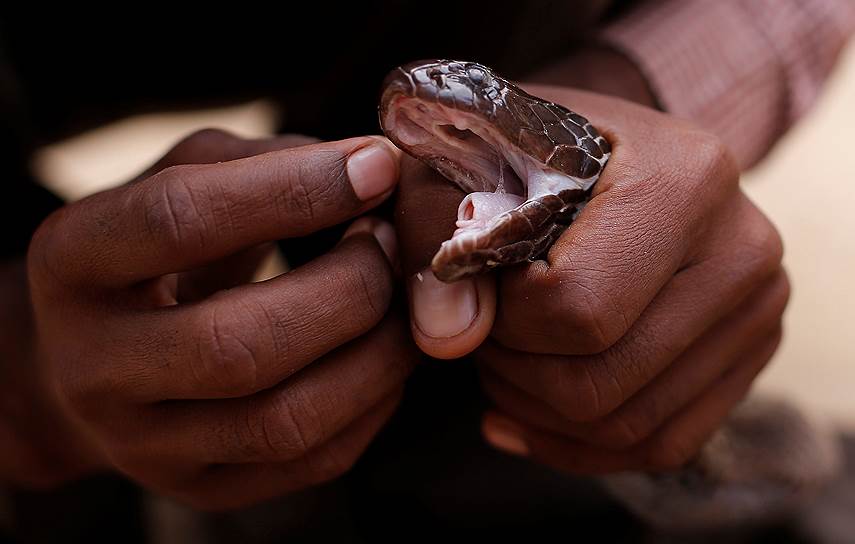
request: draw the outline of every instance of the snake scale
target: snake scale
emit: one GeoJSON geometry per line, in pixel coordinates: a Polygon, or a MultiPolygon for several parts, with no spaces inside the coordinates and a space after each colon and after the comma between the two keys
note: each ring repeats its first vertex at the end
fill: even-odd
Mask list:
{"type": "MultiPolygon", "coordinates": [[[[542,256],[582,210],[611,155],[611,145],[586,118],[560,105],[532,96],[483,65],[473,62],[427,60],[410,63],[393,70],[383,82],[379,111],[382,130],[395,145],[437,170],[467,193],[458,209],[456,232],[437,251],[431,265],[436,278],[449,282],[504,266],[533,261],[542,256]]],[[[752,397],[738,407],[692,462],[675,472],[615,474],[604,478],[605,485],[637,515],[665,529],[693,529],[759,523],[791,513],[836,473],[841,459],[834,435],[815,425],[786,403],[752,397]]]]}

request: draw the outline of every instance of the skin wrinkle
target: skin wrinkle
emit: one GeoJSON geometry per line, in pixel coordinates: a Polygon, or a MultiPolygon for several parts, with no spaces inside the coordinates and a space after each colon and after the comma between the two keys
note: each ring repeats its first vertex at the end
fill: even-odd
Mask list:
{"type": "MultiPolygon", "coordinates": [[[[245,370],[238,361],[249,356],[260,360],[268,351],[277,358],[272,340],[257,329],[266,321],[271,330],[300,322],[294,312],[321,314],[309,329],[285,328],[285,332],[321,338],[315,350],[330,353],[379,322],[391,298],[390,271],[384,257],[379,260],[376,243],[352,240],[325,258],[270,283],[228,289],[239,276],[242,249],[268,236],[287,237],[306,233],[345,220],[382,199],[361,206],[344,182],[329,183],[325,164],[304,170],[311,178],[302,180],[312,201],[314,224],[296,226],[294,206],[277,221],[275,206],[289,204],[271,197],[282,173],[270,170],[289,162],[295,167],[328,158],[329,149],[231,162],[236,153],[255,154],[250,146],[239,150],[229,138],[209,134],[170,154],[169,161],[187,161],[187,154],[204,154],[203,160],[228,160],[210,166],[173,167],[133,187],[124,187],[75,203],[54,215],[50,243],[60,243],[57,283],[41,279],[40,263],[31,274],[38,284],[32,293],[41,332],[66,339],[60,352],[46,354],[56,365],[46,365],[45,381],[54,384],[60,395],[76,399],[61,408],[87,432],[80,438],[105,451],[103,465],[117,466],[142,484],[200,503],[250,502],[316,480],[296,472],[308,464],[292,465],[291,473],[269,468],[268,474],[283,478],[273,483],[254,478],[256,467],[247,465],[229,485],[227,471],[215,471],[218,480],[209,484],[219,497],[203,497],[186,489],[188,476],[204,472],[200,457],[222,456],[222,447],[241,448],[235,430],[246,424],[247,411],[238,409],[226,418],[226,406],[246,406],[253,397],[203,400],[192,390],[193,382],[212,379],[219,390],[235,379],[215,368],[171,364],[181,360],[202,360],[205,320],[215,319],[209,333],[215,362],[234,363],[237,374],[245,370]],[[181,304],[175,304],[180,282],[192,279],[194,273],[205,287],[196,303],[182,295],[181,304]],[[94,331],[111,342],[106,347],[90,340],[94,331]],[[204,443],[205,451],[195,450],[186,430],[197,432],[195,448],[204,443]],[[201,152],[222,139],[220,154],[201,152]],[[291,322],[268,323],[281,310],[291,322]],[[198,247],[191,231],[195,226],[205,238],[198,247]],[[66,365],[72,353],[82,360],[72,368],[66,365]],[[200,215],[204,225],[187,223],[192,214],[200,215]],[[165,213],[172,216],[174,232],[167,231],[165,213]],[[163,202],[163,186],[170,184],[169,203],[163,202]],[[224,180],[241,184],[239,190],[230,191],[224,180]],[[62,289],[59,282],[72,278],[74,287],[62,289]],[[58,297],[67,298],[75,304],[54,305],[58,297]],[[204,282],[207,271],[220,275],[204,282]],[[318,292],[319,297],[292,296],[318,292]],[[152,402],[167,397],[183,400],[152,402]],[[190,273],[176,273],[178,269],[195,269],[190,273]],[[84,284],[94,284],[79,295],[84,284]]],[[[399,345],[384,334],[369,343],[366,355],[350,367],[378,394],[399,386],[411,365],[412,347],[399,345]],[[369,375],[386,370],[383,376],[370,380],[369,375]]],[[[317,392],[316,416],[294,414],[297,419],[321,430],[326,424],[347,427],[350,415],[364,411],[375,399],[368,395],[350,394],[351,409],[343,411],[335,401],[350,392],[338,378],[338,368],[357,352],[328,359],[337,363],[310,384],[317,392]]],[[[335,445],[326,459],[318,458],[326,478],[348,468],[392,410],[394,406],[335,445]]],[[[288,396],[299,377],[279,384],[288,396]]],[[[354,144],[322,144],[351,150],[354,144]]],[[[301,365],[320,355],[306,353],[301,365]]],[[[82,470],[92,470],[93,455],[82,470]]],[[[271,150],[268,141],[257,149],[271,150]]]]}
{"type": "Polygon", "coordinates": [[[237,231],[232,208],[225,186],[221,183],[219,183],[215,185],[219,193],[219,198],[215,198],[211,195],[215,188],[207,185],[206,189],[208,200],[213,211],[215,232],[218,237],[223,236],[223,232],[231,234],[237,231]],[[216,210],[218,201],[223,203],[222,208],[225,221],[220,221],[216,219],[216,210]]]}
{"type": "MultiPolygon", "coordinates": [[[[604,396],[600,389],[599,383],[595,378],[590,368],[586,364],[582,368],[582,373],[585,378],[588,387],[592,394],[592,402],[590,407],[588,408],[589,412],[582,412],[585,414],[581,418],[579,414],[570,413],[568,419],[585,421],[598,418],[602,411],[605,404],[603,400],[604,396]]],[[[614,382],[619,393],[620,395],[620,385],[614,382]]],[[[559,372],[559,375],[564,374],[559,372]]]]}
{"type": "MultiPolygon", "coordinates": [[[[254,305],[263,318],[257,318],[256,312],[248,312],[251,317],[255,320],[258,330],[268,329],[270,333],[271,344],[273,348],[272,353],[273,359],[281,365],[287,361],[288,357],[290,342],[287,328],[281,324],[279,320],[275,319],[265,304],[259,302],[254,305]]],[[[289,376],[280,376],[283,379],[289,376]]],[[[256,377],[256,383],[258,383],[258,377],[256,377]]]]}
{"type": "MultiPolygon", "coordinates": [[[[165,480],[168,473],[184,475],[201,472],[204,459],[231,456],[235,464],[212,474],[191,491],[177,482],[164,487],[164,493],[188,497],[198,504],[245,504],[336,475],[351,465],[385,418],[346,422],[350,416],[362,412],[379,395],[390,388],[399,387],[405,374],[413,363],[406,355],[411,347],[397,344],[392,340],[401,337],[378,330],[365,339],[351,340],[375,327],[389,303],[380,304],[380,300],[392,299],[388,264],[376,262],[376,245],[369,247],[366,240],[351,240],[324,257],[271,283],[231,290],[222,294],[219,302],[224,312],[231,307],[236,313],[232,329],[225,329],[229,322],[221,322],[223,343],[233,342],[229,334],[239,335],[243,343],[233,346],[240,355],[246,349],[254,350],[260,359],[268,353],[269,337],[257,329],[264,321],[273,332],[272,316],[283,333],[299,335],[288,348],[296,351],[303,343],[300,334],[317,347],[305,351],[316,350],[327,355],[294,353],[302,367],[286,380],[276,382],[275,388],[247,398],[224,400],[182,400],[169,405],[160,419],[151,418],[143,423],[129,418],[124,432],[128,441],[123,453],[143,454],[134,461],[139,462],[157,447],[151,443],[159,441],[164,449],[157,451],[168,457],[179,453],[185,457],[185,467],[177,469],[173,458],[167,465],[150,456],[150,466],[139,466],[127,471],[131,477],[165,480]],[[222,445],[233,425],[236,429],[247,422],[239,420],[250,416],[240,409],[230,416],[225,416],[235,404],[245,407],[251,399],[265,395],[269,398],[280,392],[286,401],[315,400],[305,413],[291,413],[297,424],[307,424],[306,434],[320,433],[315,448],[285,467],[269,463],[244,463],[239,450],[247,444],[222,445]],[[246,315],[246,306],[235,302],[251,299],[260,307],[246,315]],[[340,423],[342,429],[334,439],[320,435],[337,430],[340,423]],[[358,391],[348,391],[347,384],[362,383],[358,391]],[[191,428],[198,436],[186,436],[191,428]],[[360,266],[357,272],[348,269],[360,266]]],[[[587,212],[589,228],[607,228],[614,243],[642,247],[636,252],[618,250],[593,236],[580,235],[571,239],[585,244],[584,249],[594,254],[593,258],[567,258],[568,275],[557,277],[571,290],[577,293],[580,319],[616,327],[627,325],[636,306],[649,306],[638,310],[642,316],[654,307],[644,296],[631,292],[622,300],[617,287],[623,277],[630,287],[652,292],[659,279],[655,262],[662,254],[672,258],[674,249],[695,244],[709,245],[710,240],[686,240],[696,235],[691,230],[708,221],[712,226],[722,219],[721,208],[729,209],[737,192],[724,196],[720,188],[731,180],[722,180],[720,172],[705,171],[691,154],[699,144],[697,135],[682,133],[684,129],[662,117],[653,116],[640,109],[633,109],[622,103],[570,92],[561,102],[570,104],[577,95],[585,108],[608,113],[614,130],[607,132],[615,145],[612,131],[628,142],[642,141],[638,134],[652,133],[652,140],[634,149],[614,145],[622,160],[638,160],[641,167],[629,179],[643,179],[652,164],[657,176],[647,176],[657,184],[638,196],[639,187],[621,186],[625,181],[610,163],[615,190],[612,194],[602,193],[594,200],[602,203],[587,212]],[[626,204],[627,217],[620,222],[589,219],[599,214],[612,213],[621,204],[626,204]],[[690,175],[693,170],[709,176],[720,176],[704,187],[695,186],[699,180],[681,181],[680,177],[690,175]],[[681,160],[665,161],[664,152],[686,154],[681,160]],[[605,317],[600,322],[584,314],[595,311],[605,317]],[[708,197],[719,198],[718,207],[705,203],[708,197]],[[614,264],[629,260],[636,262],[625,266],[614,264]],[[593,293],[587,292],[572,282],[579,282],[593,293]],[[690,163],[689,167],[676,167],[680,163],[690,163]],[[674,179],[658,179],[673,174],[674,179]],[[635,222],[630,228],[620,226],[635,222]],[[680,142],[678,147],[669,141],[680,142]],[[661,125],[661,130],[650,130],[661,125]]],[[[345,221],[359,209],[350,188],[338,177],[345,173],[345,164],[330,158],[332,153],[349,156],[355,143],[307,151],[310,162],[298,153],[283,153],[259,159],[249,159],[211,166],[205,169],[205,174],[220,172],[217,187],[198,187],[194,177],[192,188],[200,191],[194,204],[210,207],[209,218],[221,222],[221,230],[203,233],[219,239],[206,239],[206,255],[179,255],[181,266],[192,268],[198,263],[218,259],[215,253],[234,254],[238,245],[249,243],[256,237],[281,233],[283,237],[300,235],[325,225],[345,221]],[[310,203],[314,224],[297,227],[291,223],[302,215],[299,205],[281,199],[297,195],[282,195],[277,186],[284,176],[299,170],[310,203]],[[230,194],[225,184],[226,179],[241,186],[230,194]],[[230,228],[234,231],[229,242],[218,238],[230,228]],[[227,208],[216,205],[221,199],[228,199],[227,208]],[[252,215],[257,211],[264,216],[263,222],[252,215]],[[275,179],[266,176],[272,169],[275,179]]],[[[643,351],[635,351],[626,360],[591,357],[545,359],[527,354],[512,363],[523,363],[524,368],[504,368],[502,378],[520,380],[540,397],[559,398],[570,407],[575,402],[588,411],[593,404],[598,412],[614,397],[623,398],[633,386],[647,387],[637,375],[648,369],[638,368],[648,358],[643,351]],[[560,371],[568,380],[575,375],[575,384],[561,383],[561,389],[548,377],[560,371]],[[592,384],[588,386],[583,375],[587,374],[592,384]],[[548,396],[543,394],[541,388],[547,389],[548,396]]],[[[135,240],[147,255],[131,255],[124,262],[118,252],[97,257],[115,262],[106,264],[124,277],[138,283],[140,273],[175,272],[158,264],[161,250],[141,237],[135,240]]],[[[526,303],[533,308],[543,308],[541,295],[556,285],[536,275],[547,269],[544,263],[535,263],[527,273],[502,274],[505,293],[519,292],[531,298],[526,303]],[[524,290],[514,283],[531,278],[535,281],[524,290]]],[[[75,247],[80,254],[67,256],[81,262],[95,253],[96,238],[87,237],[87,227],[81,219],[94,208],[91,204],[75,207],[75,213],[64,220],[82,240],[75,247]]],[[[180,305],[155,327],[180,331],[208,300],[197,305],[180,305]]],[[[108,358],[128,360],[126,354],[98,351],[97,346],[82,345],[76,348],[91,361],[94,369],[110,367],[108,358]]],[[[130,334],[135,329],[150,328],[156,320],[141,312],[126,320],[131,329],[110,340],[123,346],[138,334],[130,334]]],[[[42,302],[41,309],[57,327],[67,326],[85,338],[89,324],[58,318],[56,309],[42,302]]],[[[105,233],[103,225],[91,229],[99,240],[128,240],[121,231],[129,227],[145,231],[138,225],[129,225],[116,221],[115,232],[105,233]]],[[[237,139],[203,136],[194,145],[208,149],[219,138],[226,154],[236,154],[237,139]]],[[[138,307],[144,291],[124,289],[115,295],[127,301],[121,312],[138,307]]],[[[130,405],[128,392],[118,395],[115,391],[100,395],[100,406],[106,405],[104,398],[117,397],[127,404],[127,413],[138,416],[141,410],[130,405]]],[[[122,434],[98,426],[111,416],[92,413],[94,435],[122,434]]],[[[577,331],[565,331],[561,335],[541,334],[567,344],[575,343],[577,331]]],[[[99,210],[111,211],[121,192],[98,201],[99,210]]],[[[157,345],[166,360],[191,346],[183,345],[174,351],[165,343],[157,345]]],[[[646,334],[668,334],[669,327],[656,322],[644,330],[646,334]]],[[[489,362],[497,368],[506,360],[500,342],[494,342],[497,360],[489,362]]],[[[507,318],[516,314],[512,301],[504,301],[505,309],[501,315],[507,318]]],[[[101,312],[92,318],[92,322],[111,321],[115,315],[101,312]]],[[[741,213],[756,214],[756,210],[746,208],[738,211],[728,210],[733,218],[741,213]]],[[[648,349],[666,350],[673,348],[669,340],[648,349]]],[[[690,299],[715,300],[710,288],[703,296],[690,299]]],[[[141,204],[137,198],[134,218],[138,224],[141,204]]],[[[686,310],[675,304],[675,314],[686,317],[686,310]]],[[[686,287],[704,283],[692,276],[686,287]]],[[[426,229],[436,229],[436,221],[426,221],[426,229]]],[[[482,294],[489,298],[494,291],[478,291],[480,303],[482,294]]],[[[165,387],[184,387],[178,379],[165,387]]],[[[76,305],[75,310],[87,315],[87,308],[76,305]]],[[[544,344],[545,348],[561,350],[563,346],[544,344]]],[[[186,153],[199,153],[207,157],[207,151],[191,150],[186,153]]],[[[258,405],[256,415],[262,415],[265,408],[258,405]]],[[[531,328],[544,326],[532,319],[531,328]]],[[[573,452],[563,457],[572,464],[573,452]]],[[[244,436],[232,436],[235,441],[248,439],[244,436]]],[[[259,450],[271,447],[258,442],[259,450]]],[[[164,181],[151,178],[149,185],[164,181]]],[[[100,221],[109,214],[93,216],[100,221]]],[[[746,273],[746,290],[751,279],[746,273]]],[[[418,220],[419,213],[412,213],[413,220],[418,220]]],[[[759,262],[751,261],[748,265],[757,266],[759,262]]],[[[265,357],[258,364],[268,364],[265,357]]],[[[669,279],[680,281],[679,275],[669,279]]],[[[307,443],[312,435],[302,439],[307,443]]]]}
{"type": "MultiPolygon", "coordinates": [[[[593,328],[596,338],[595,345],[603,348],[599,351],[605,350],[621,336],[610,333],[606,328],[613,328],[606,325],[611,321],[604,321],[600,316],[608,312],[601,310],[604,306],[604,299],[599,296],[595,288],[590,288],[581,282],[572,280],[562,284],[562,289],[568,286],[574,286],[581,290],[587,295],[586,300],[588,301],[584,306],[585,317],[576,321],[586,325],[583,329],[593,328]],[[592,298],[596,303],[589,302],[592,298]],[[613,341],[612,336],[618,336],[613,341]]],[[[629,321],[613,302],[605,304],[620,315],[624,324],[628,324],[629,321]]],[[[562,299],[566,296],[562,293],[562,299]]]]}
{"type": "MultiPolygon", "coordinates": [[[[182,178],[181,185],[185,192],[190,203],[191,214],[189,214],[193,223],[199,222],[200,249],[204,247],[208,232],[214,232],[214,236],[218,238],[222,237],[218,226],[216,206],[212,205],[213,199],[210,198],[212,188],[209,184],[201,185],[199,190],[188,180],[182,178]]],[[[201,170],[204,166],[196,166],[201,170]]]]}
{"type": "Polygon", "coordinates": [[[257,382],[259,363],[254,352],[236,335],[225,333],[222,329],[222,318],[218,317],[223,308],[218,305],[213,305],[209,314],[207,333],[202,332],[206,339],[200,342],[200,362],[202,366],[201,374],[195,368],[191,360],[190,368],[202,389],[208,389],[209,383],[216,384],[229,396],[242,394],[242,392],[252,390],[257,382]],[[212,361],[221,361],[222,369],[210,366],[212,361]],[[209,355],[203,347],[210,344],[211,353],[209,355]],[[246,366],[251,370],[250,374],[245,373],[246,366]],[[231,346],[237,345],[237,350],[231,346]]]}
{"type": "MultiPolygon", "coordinates": [[[[320,447],[315,450],[320,450],[319,455],[309,455],[306,459],[307,463],[311,468],[314,458],[326,456],[327,461],[321,464],[323,468],[319,470],[315,464],[314,472],[320,475],[321,482],[335,478],[348,471],[356,461],[361,451],[346,450],[341,448],[320,447]],[[348,454],[343,458],[342,453],[348,454]]],[[[392,392],[371,406],[359,419],[363,421],[376,419],[378,414],[383,421],[393,412],[398,403],[401,396],[399,392],[392,392]]],[[[334,436],[332,440],[340,438],[348,432],[347,427],[334,436]]]]}
{"type": "MultiPolygon", "coordinates": [[[[671,442],[667,439],[663,439],[662,432],[627,452],[628,458],[633,459],[642,458],[647,459],[646,463],[640,464],[634,461],[632,466],[633,470],[652,469],[673,469],[682,464],[695,449],[691,448],[684,449],[677,444],[673,447],[680,447],[679,451],[673,451],[671,442]]],[[[559,465],[565,470],[576,473],[577,467],[558,462],[559,460],[554,454],[540,448],[538,456],[543,461],[554,466],[559,465]]],[[[584,462],[586,457],[590,458],[591,452],[582,458],[576,456],[572,457],[573,463],[584,462]]],[[[582,468],[583,471],[591,471],[600,472],[603,470],[594,470],[593,466],[582,468]]],[[[542,436],[553,436],[553,433],[547,430],[542,436]]],[[[698,439],[698,443],[703,441],[698,439]]]]}
{"type": "MultiPolygon", "coordinates": [[[[777,303],[783,305],[786,301],[786,288],[784,291],[783,302],[779,302],[777,303]]],[[[642,413],[638,410],[634,410],[634,411],[628,413],[633,413],[637,414],[642,413]]],[[[779,315],[777,312],[773,311],[772,310],[771,315],[779,315]]],[[[736,350],[733,352],[738,354],[743,352],[740,350],[736,350]]],[[[773,324],[772,329],[773,329],[777,328],[778,324],[773,324]]],[[[784,285],[786,286],[786,284],[784,281],[784,285]]]]}
{"type": "MultiPolygon", "coordinates": [[[[620,350],[622,344],[620,343],[613,348],[612,348],[611,352],[606,354],[604,360],[609,360],[610,356],[614,354],[615,350],[620,350]]],[[[634,338],[630,340],[625,340],[626,345],[635,345],[638,343],[644,343],[638,341],[637,338],[634,338]]],[[[682,351],[682,349],[671,349],[668,351],[675,351],[678,353],[682,351]]],[[[663,365],[660,369],[665,367],[669,361],[665,360],[666,365],[663,365]]],[[[532,394],[537,394],[537,392],[533,390],[532,394]]],[[[673,360],[674,357],[669,357],[669,360],[673,360]]],[[[634,353],[634,351],[630,350],[630,353],[634,353]]],[[[654,341],[654,345],[657,343],[654,341]]],[[[667,349],[666,347],[662,349],[667,349]]],[[[558,388],[560,389],[560,385],[558,388]]]]}
{"type": "Polygon", "coordinates": [[[324,454],[329,450],[340,452],[350,461],[347,465],[351,465],[367,446],[370,438],[374,436],[382,424],[391,414],[401,394],[395,394],[387,404],[363,417],[350,428],[340,433],[328,442],[311,451],[307,455],[286,463],[270,463],[235,465],[222,465],[205,478],[197,480],[195,488],[190,496],[197,506],[208,509],[217,509],[228,508],[256,501],[306,486],[321,483],[339,475],[335,472],[347,468],[343,466],[336,470],[327,471],[320,469],[315,457],[324,454]],[[269,490],[262,496],[247,495],[247,489],[252,490],[257,485],[257,479],[262,479],[269,490]],[[271,482],[285,481],[290,483],[275,490],[270,486],[271,482]],[[213,500],[207,492],[209,487],[216,485],[215,490],[219,493],[213,500]],[[229,493],[220,493],[224,489],[234,489],[229,493]],[[205,497],[201,501],[198,497],[205,497]]]}
{"type": "MultiPolygon", "coordinates": [[[[295,210],[299,216],[299,222],[303,222],[309,224],[314,224],[316,215],[310,192],[301,180],[308,179],[313,179],[311,165],[304,163],[299,163],[295,165],[287,165],[292,168],[296,166],[298,173],[295,175],[283,166],[278,167],[282,170],[283,177],[282,179],[286,180],[281,189],[286,196],[284,200],[290,203],[289,215],[294,215],[295,210]]],[[[288,219],[293,221],[293,217],[288,219]]]]}
{"type": "MultiPolygon", "coordinates": [[[[763,338],[755,347],[742,355],[751,364],[733,365],[726,373],[707,388],[700,398],[712,393],[724,382],[741,374],[746,374],[748,378],[741,381],[743,385],[732,394],[735,400],[741,400],[750,390],[752,380],[766,365],[781,339],[781,328],[774,328],[772,333],[763,338]]],[[[669,429],[666,423],[665,431],[655,442],[647,461],[656,468],[677,468],[689,460],[696,450],[716,428],[705,428],[694,439],[694,443],[687,446],[680,444],[683,434],[669,429]]],[[[686,419],[684,415],[676,414],[672,420],[686,419]]]]}
{"type": "Polygon", "coordinates": [[[358,284],[362,292],[371,314],[383,316],[383,309],[376,307],[370,292],[369,286],[373,282],[365,274],[361,268],[355,268],[355,272],[359,278],[358,284]]]}
{"type": "MultiPolygon", "coordinates": [[[[550,250],[547,262],[538,262],[498,272],[498,321],[490,340],[478,348],[478,367],[490,369],[532,399],[541,399],[541,407],[575,417],[595,407],[597,414],[588,423],[566,423],[569,429],[592,446],[566,441],[557,445],[528,440],[530,431],[524,425],[520,430],[529,457],[574,472],[638,469],[644,450],[622,451],[651,437],[645,451],[653,451],[653,461],[670,466],[689,458],[702,445],[692,422],[712,430],[735,404],[734,392],[747,388],[751,378],[744,376],[712,395],[721,397],[692,408],[690,418],[678,420],[667,417],[692,401],[726,369],[716,359],[734,343],[733,353],[743,354],[756,342],[729,330],[710,337],[716,323],[727,321],[730,309],[757,291],[765,269],[780,269],[773,242],[774,232],[757,209],[743,204],[735,166],[722,143],[697,129],[615,103],[614,132],[589,115],[612,143],[612,156],[588,206],[550,250]],[[612,347],[599,355],[559,357],[517,352],[507,347],[547,353],[578,352],[586,334],[604,336],[612,329],[624,328],[612,347]],[[746,226],[758,231],[746,247],[739,247],[746,226]],[[670,125],[674,132],[649,130],[660,123],[670,125]],[[597,448],[596,443],[619,446],[609,453],[597,448]],[[617,145],[612,132],[634,145],[617,145]],[[621,163],[636,163],[638,168],[621,168],[621,163]],[[556,300],[555,292],[566,292],[564,300],[556,300]]],[[[421,182],[402,180],[399,212],[451,203],[450,191],[420,191],[421,203],[407,195],[414,188],[437,188],[431,177],[423,174],[421,182]]],[[[404,264],[417,260],[408,254],[434,250],[419,237],[436,238],[427,226],[400,213],[404,264]]],[[[552,96],[534,92],[587,114],[584,94],[557,92],[552,96]]],[[[753,325],[765,325],[780,318],[781,307],[772,305],[745,318],[753,325]]],[[[557,422],[541,413],[531,413],[530,426],[557,422]]],[[[439,212],[429,210],[421,213],[435,229],[442,219],[439,212]]],[[[726,362],[738,367],[746,364],[739,355],[726,362]]],[[[484,420],[484,432],[490,441],[490,415],[484,420]]],[[[764,303],[781,301],[761,293],[764,303]]],[[[488,379],[484,378],[485,388],[495,396],[488,379]]],[[[558,414],[558,422],[569,420],[558,414]]]]}
{"type": "Polygon", "coordinates": [[[279,394],[276,399],[274,410],[260,410],[260,433],[266,445],[271,448],[270,452],[273,457],[284,456],[282,460],[291,460],[303,457],[311,448],[313,441],[310,437],[308,429],[300,420],[293,407],[298,405],[289,395],[279,394]]]}
{"type": "Polygon", "coordinates": [[[202,252],[205,245],[204,234],[207,230],[205,218],[199,212],[190,190],[183,177],[182,172],[185,167],[175,166],[162,171],[160,175],[165,178],[161,188],[160,200],[163,204],[161,219],[169,235],[163,240],[172,252],[179,253],[187,252],[196,253],[202,252]],[[194,238],[198,237],[198,243],[191,244],[187,234],[183,233],[184,227],[182,223],[187,225],[194,238]],[[185,198],[181,197],[182,193],[185,198]]]}

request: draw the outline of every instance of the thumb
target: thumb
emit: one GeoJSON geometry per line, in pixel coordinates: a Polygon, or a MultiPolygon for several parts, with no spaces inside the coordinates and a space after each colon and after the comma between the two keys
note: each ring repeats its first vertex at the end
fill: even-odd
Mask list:
{"type": "Polygon", "coordinates": [[[467,278],[451,283],[444,283],[436,278],[430,268],[431,260],[443,241],[449,238],[454,230],[458,207],[465,194],[452,183],[430,168],[406,155],[402,160],[395,220],[401,243],[402,268],[407,279],[412,334],[418,346],[429,356],[444,359],[458,358],[476,349],[490,333],[496,312],[496,292],[495,279],[490,275],[467,278]]]}
{"type": "Polygon", "coordinates": [[[428,267],[408,278],[411,330],[416,343],[422,351],[431,356],[442,359],[449,359],[461,357],[475,350],[488,336],[494,322],[496,310],[496,290],[494,277],[489,275],[467,278],[451,283],[445,283],[437,279],[428,267]]]}

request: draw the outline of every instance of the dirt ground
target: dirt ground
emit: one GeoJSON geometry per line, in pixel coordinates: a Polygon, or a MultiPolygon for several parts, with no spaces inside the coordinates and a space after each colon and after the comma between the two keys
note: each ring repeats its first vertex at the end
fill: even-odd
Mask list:
{"type": "MultiPolygon", "coordinates": [[[[855,264],[855,62],[855,44],[851,44],[819,103],[759,167],[743,176],[744,188],[781,229],[786,245],[786,261],[793,285],[793,295],[787,315],[785,340],[774,361],[759,379],[758,389],[788,396],[813,412],[830,418],[839,425],[855,430],[855,264]]],[[[278,112],[268,103],[261,101],[226,109],[180,114],[138,116],[43,149],[34,164],[51,187],[72,200],[128,179],[158,157],[183,135],[201,127],[218,126],[246,136],[261,136],[272,132],[278,112]]]]}

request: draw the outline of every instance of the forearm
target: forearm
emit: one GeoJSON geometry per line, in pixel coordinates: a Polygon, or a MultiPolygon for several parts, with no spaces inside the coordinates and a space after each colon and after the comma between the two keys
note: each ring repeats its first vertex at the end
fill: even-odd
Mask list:
{"type": "Polygon", "coordinates": [[[621,51],[640,71],[663,110],[692,121],[716,134],[727,144],[743,168],[751,166],[763,157],[779,138],[814,102],[842,47],[855,28],[855,4],[849,0],[648,0],[602,30],[597,39],[602,43],[621,51]]]}

